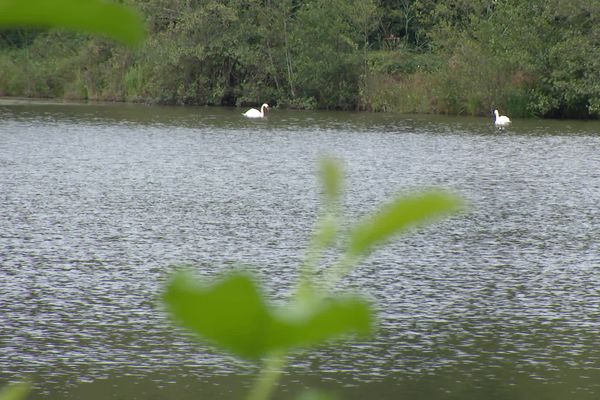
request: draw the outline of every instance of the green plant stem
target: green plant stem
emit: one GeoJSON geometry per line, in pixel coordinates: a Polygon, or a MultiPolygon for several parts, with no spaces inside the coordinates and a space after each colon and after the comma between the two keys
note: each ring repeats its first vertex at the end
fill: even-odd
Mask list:
{"type": "Polygon", "coordinates": [[[286,354],[282,352],[270,356],[265,360],[264,365],[257,380],[251,390],[247,399],[248,400],[268,400],[273,393],[281,377],[283,370],[287,361],[286,354]]]}
{"type": "Polygon", "coordinates": [[[319,218],[316,224],[317,228],[313,234],[308,246],[304,261],[301,265],[299,271],[299,276],[298,287],[296,291],[296,298],[300,299],[305,296],[309,296],[313,294],[315,276],[317,271],[317,267],[321,259],[326,248],[331,245],[332,238],[328,238],[325,230],[328,228],[324,225],[328,222],[335,226],[336,222],[336,218],[334,213],[330,211],[319,218]]]}
{"type": "Polygon", "coordinates": [[[313,282],[316,271],[316,267],[322,250],[317,242],[313,239],[309,245],[304,262],[301,264],[298,282],[298,286],[296,290],[296,297],[301,298],[312,291],[313,282]]]}
{"type": "Polygon", "coordinates": [[[340,260],[330,267],[326,272],[323,280],[325,287],[331,290],[336,287],[336,286],[352,269],[360,260],[360,259],[347,253],[348,254],[343,255],[340,260]]]}

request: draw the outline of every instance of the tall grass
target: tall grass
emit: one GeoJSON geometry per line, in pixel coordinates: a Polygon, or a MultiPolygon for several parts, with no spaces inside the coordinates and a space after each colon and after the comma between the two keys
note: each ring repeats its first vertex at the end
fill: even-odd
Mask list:
{"type": "Polygon", "coordinates": [[[407,113],[422,113],[464,115],[489,115],[491,108],[501,108],[512,115],[519,116],[528,115],[529,94],[533,81],[528,75],[511,64],[510,60],[499,59],[475,43],[465,42],[452,53],[440,58],[431,56],[415,55],[398,51],[379,52],[375,61],[371,63],[371,72],[364,81],[361,91],[363,108],[375,111],[393,111],[407,113]]]}

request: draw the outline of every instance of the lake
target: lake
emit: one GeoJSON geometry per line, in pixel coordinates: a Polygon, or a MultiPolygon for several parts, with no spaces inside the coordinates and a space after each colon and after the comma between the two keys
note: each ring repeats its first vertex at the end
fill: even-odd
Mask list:
{"type": "Polygon", "coordinates": [[[242,266],[259,277],[271,302],[282,302],[290,294],[321,204],[317,161],[326,154],[341,159],[345,173],[344,213],[348,224],[371,212],[395,195],[439,186],[459,195],[469,204],[468,212],[413,231],[376,251],[345,279],[340,289],[363,293],[378,306],[378,328],[371,338],[323,346],[292,357],[276,399],[292,399],[306,387],[328,389],[343,399],[598,399],[600,395],[600,122],[517,120],[505,131],[496,131],[490,118],[272,110],[267,120],[243,119],[240,109],[161,107],[115,104],[65,104],[2,100],[0,107],[0,385],[27,377],[33,381],[35,399],[241,399],[252,383],[259,366],[238,360],[194,339],[171,324],[160,303],[162,287],[173,271],[184,266],[207,280],[242,266]]]}

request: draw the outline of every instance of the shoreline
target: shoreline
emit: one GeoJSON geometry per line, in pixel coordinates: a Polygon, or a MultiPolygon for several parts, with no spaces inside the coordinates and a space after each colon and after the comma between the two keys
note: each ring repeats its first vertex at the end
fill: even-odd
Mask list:
{"type": "MultiPolygon", "coordinates": [[[[74,99],[23,97],[0,96],[0,107],[5,106],[24,106],[28,105],[35,106],[45,105],[52,106],[60,106],[64,105],[75,106],[129,106],[150,107],[183,108],[220,108],[243,109],[244,107],[217,105],[152,104],[143,102],[121,101],[96,100],[74,99]]],[[[316,109],[310,111],[329,112],[344,112],[364,114],[399,114],[409,116],[433,116],[463,118],[471,118],[475,117],[486,118],[486,115],[476,116],[465,114],[433,113],[404,113],[396,111],[344,110],[336,110],[316,109]]],[[[595,122],[600,121],[600,119],[553,118],[532,116],[530,117],[520,117],[518,120],[530,121],[535,120],[560,121],[595,122]]],[[[294,108],[276,106],[274,109],[290,111],[308,111],[294,108]]]]}

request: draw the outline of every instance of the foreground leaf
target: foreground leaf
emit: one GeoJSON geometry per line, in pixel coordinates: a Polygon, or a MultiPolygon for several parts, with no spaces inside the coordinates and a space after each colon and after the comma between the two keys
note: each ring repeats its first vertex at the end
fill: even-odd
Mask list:
{"type": "Polygon", "coordinates": [[[0,0],[0,27],[57,27],[101,35],[117,40],[129,45],[135,45],[140,43],[144,37],[144,27],[140,15],[130,8],[120,4],[116,4],[101,0],[0,0]]]}
{"type": "Polygon", "coordinates": [[[399,198],[359,225],[351,234],[348,252],[354,256],[365,254],[377,245],[412,226],[442,215],[457,211],[461,207],[461,203],[456,197],[440,192],[432,192],[399,198]]]}
{"type": "Polygon", "coordinates": [[[24,400],[30,392],[31,388],[28,383],[16,383],[8,386],[0,390],[0,400],[24,400]]]}
{"type": "Polygon", "coordinates": [[[312,304],[288,308],[273,309],[267,306],[254,282],[249,276],[239,273],[233,274],[212,285],[204,285],[193,279],[188,273],[179,273],[168,284],[164,299],[167,306],[177,321],[187,328],[220,347],[245,358],[256,359],[276,351],[312,346],[349,333],[368,334],[372,326],[370,307],[364,300],[355,297],[341,298],[317,301],[312,304]]]}
{"type": "Polygon", "coordinates": [[[240,355],[247,357],[255,357],[261,354],[264,347],[264,327],[271,324],[271,318],[256,287],[249,277],[241,274],[232,275],[225,279],[210,286],[205,286],[196,281],[190,274],[180,273],[175,276],[168,285],[164,299],[169,309],[177,320],[184,326],[212,342],[240,355]]]}
{"type": "Polygon", "coordinates": [[[372,318],[369,304],[363,299],[359,297],[348,296],[344,297],[339,296],[332,298],[315,300],[304,305],[297,304],[279,309],[274,312],[275,322],[272,329],[267,334],[270,339],[269,346],[275,349],[287,349],[299,347],[307,347],[319,344],[346,334],[351,333],[362,335],[367,335],[372,329],[372,318]]]}

